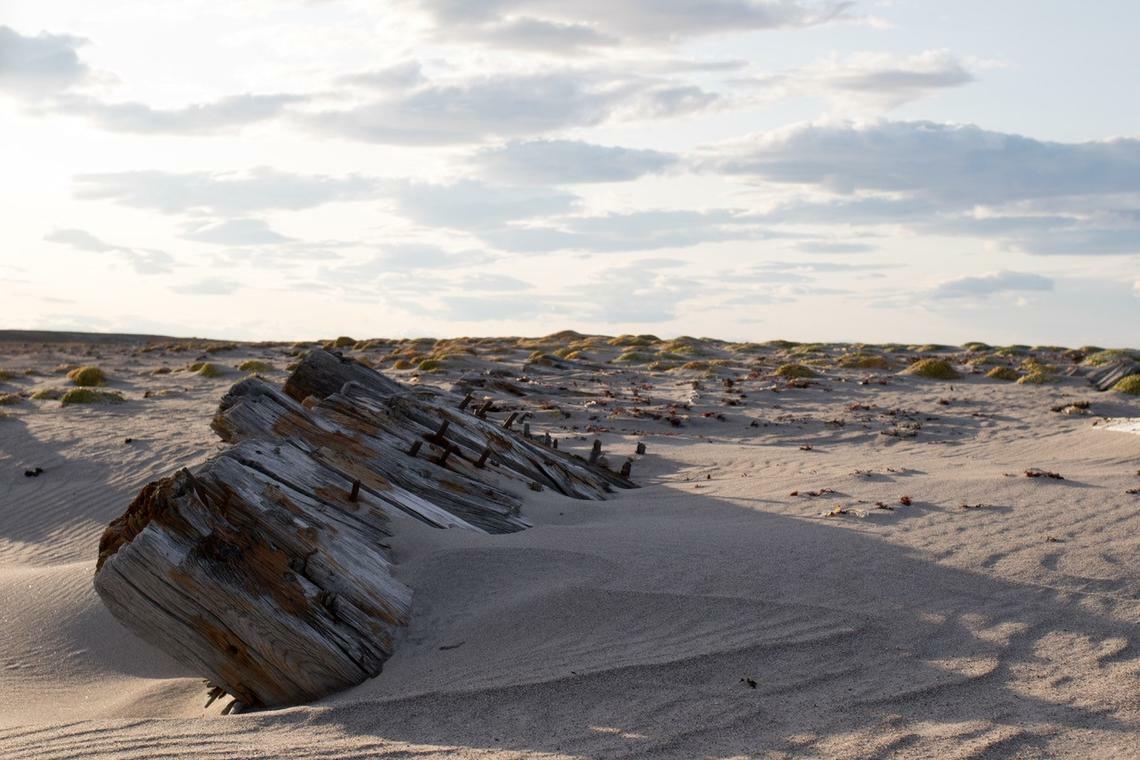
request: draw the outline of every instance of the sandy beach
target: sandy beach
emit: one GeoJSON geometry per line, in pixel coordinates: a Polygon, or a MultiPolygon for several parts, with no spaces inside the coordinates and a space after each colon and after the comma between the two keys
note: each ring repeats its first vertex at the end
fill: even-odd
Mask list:
{"type": "MultiPolygon", "coordinates": [[[[8,399],[0,425],[0,617],[0,755],[12,758],[125,757],[1135,757],[1140,723],[1140,660],[1136,652],[1140,606],[1140,435],[1105,429],[1105,419],[1140,417],[1136,397],[1092,390],[1071,358],[1046,385],[1020,384],[985,378],[981,355],[1016,369],[1029,354],[929,347],[864,347],[887,362],[885,369],[843,368],[839,359],[856,348],[693,341],[691,346],[612,347],[605,338],[563,337],[528,342],[505,339],[440,345],[374,340],[342,349],[395,378],[445,387],[492,369],[527,395],[488,393],[533,413],[531,428],[583,454],[597,437],[612,467],[631,457],[636,488],[597,502],[526,491],[523,514],[535,527],[506,535],[434,529],[410,519],[398,522],[392,544],[399,578],[415,591],[412,619],[379,677],[311,705],[222,716],[218,702],[205,711],[202,678],[136,638],[111,617],[91,587],[98,537],[143,484],[220,450],[208,420],[247,360],[266,361],[263,377],[280,384],[304,345],[8,340],[0,350],[8,399]],[[62,373],[79,365],[99,366],[124,404],[74,404],[32,397],[38,389],[71,387],[62,373]],[[957,380],[934,380],[900,373],[918,356],[943,356],[963,374],[957,380]],[[816,376],[789,381],[773,372],[793,361],[816,376]],[[210,378],[186,369],[210,361],[221,373],[210,378]],[[674,353],[680,348],[684,361],[626,355],[674,353]],[[1026,477],[1032,467],[1063,477],[1026,477]],[[434,350],[443,359],[417,369],[434,350]]],[[[1064,360],[1056,351],[1032,351],[1037,361],[1064,360]]]]}

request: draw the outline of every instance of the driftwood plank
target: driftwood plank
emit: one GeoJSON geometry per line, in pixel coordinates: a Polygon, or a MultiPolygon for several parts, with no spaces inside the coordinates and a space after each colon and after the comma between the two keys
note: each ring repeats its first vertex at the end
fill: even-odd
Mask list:
{"type": "Polygon", "coordinates": [[[613,487],[633,487],[625,477],[524,438],[506,425],[474,415],[469,401],[435,389],[405,387],[368,368],[324,351],[313,351],[281,389],[259,378],[244,379],[229,390],[210,424],[231,447],[210,460],[145,486],[124,512],[109,525],[100,542],[94,586],[110,612],[128,628],[210,679],[211,701],[224,692],[237,698],[227,706],[272,706],[307,702],[378,674],[411,610],[412,591],[393,575],[389,541],[407,515],[434,527],[501,533],[525,529],[529,524],[520,513],[524,484],[539,483],[574,498],[601,499],[613,487]]]}
{"type": "Polygon", "coordinates": [[[381,540],[389,535],[385,505],[370,496],[349,504],[343,484],[310,460],[292,458],[287,478],[264,469],[277,464],[259,442],[234,447],[191,471],[185,470],[146,486],[124,514],[110,525],[101,542],[94,587],[113,614],[135,633],[200,672],[247,705],[280,705],[305,701],[357,683],[377,673],[391,652],[395,629],[406,622],[410,610],[411,590],[391,576],[391,566],[381,540]],[[301,481],[329,497],[316,498],[301,481]]]}

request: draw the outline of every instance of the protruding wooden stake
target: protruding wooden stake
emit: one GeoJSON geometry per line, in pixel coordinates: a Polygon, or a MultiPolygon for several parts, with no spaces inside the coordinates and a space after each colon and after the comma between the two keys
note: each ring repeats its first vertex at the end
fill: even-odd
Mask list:
{"type": "Polygon", "coordinates": [[[531,435],[529,422],[524,423],[523,430],[523,434],[525,438],[530,439],[531,435]]]}
{"type": "Polygon", "coordinates": [[[480,418],[480,419],[484,419],[489,411],[493,405],[493,399],[487,399],[479,408],[476,412],[476,416],[480,418]]]}
{"type": "Polygon", "coordinates": [[[559,445],[558,443],[558,439],[552,439],[552,445],[554,449],[558,449],[559,445]]]}
{"type": "Polygon", "coordinates": [[[486,446],[483,450],[480,456],[475,465],[476,467],[483,468],[491,452],[490,446],[486,446]]]}
{"type": "Polygon", "coordinates": [[[443,420],[440,426],[437,430],[435,434],[435,438],[442,439],[448,429],[450,424],[450,420],[443,420]]]}
{"type": "Polygon", "coordinates": [[[518,412],[512,412],[504,423],[503,428],[509,430],[518,416],[518,412]]]}
{"type": "Polygon", "coordinates": [[[453,447],[449,444],[445,442],[443,445],[443,449],[441,454],[438,460],[438,464],[442,466],[445,465],[448,458],[453,451],[453,447]]]}
{"type": "Polygon", "coordinates": [[[620,471],[621,476],[628,479],[630,475],[631,471],[632,461],[627,459],[623,464],[620,471]]]}
{"type": "Polygon", "coordinates": [[[602,445],[600,439],[595,439],[593,443],[592,449],[588,460],[590,464],[595,464],[601,453],[602,445]]]}
{"type": "Polygon", "coordinates": [[[646,445],[642,442],[638,442],[636,446],[636,454],[640,455],[644,455],[646,452],[646,445]]]}
{"type": "Polygon", "coordinates": [[[457,408],[461,411],[465,410],[465,409],[474,398],[472,394],[468,393],[466,395],[457,408]]]}
{"type": "Polygon", "coordinates": [[[408,452],[407,452],[409,456],[414,457],[418,454],[419,449],[420,449],[423,442],[419,440],[415,440],[412,444],[408,452]]]}
{"type": "Polygon", "coordinates": [[[361,485],[362,485],[360,480],[354,480],[352,484],[349,499],[352,502],[356,502],[359,496],[361,485]]]}

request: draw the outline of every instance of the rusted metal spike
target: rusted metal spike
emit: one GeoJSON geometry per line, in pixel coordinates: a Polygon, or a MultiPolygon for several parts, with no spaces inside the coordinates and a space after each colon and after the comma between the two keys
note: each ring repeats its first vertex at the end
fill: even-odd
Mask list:
{"type": "Polygon", "coordinates": [[[418,454],[418,452],[422,445],[422,441],[418,440],[413,441],[407,455],[414,457],[418,454]]]}
{"type": "Polygon", "coordinates": [[[515,420],[518,416],[518,412],[512,412],[504,423],[503,425],[504,429],[510,430],[515,420]]]}
{"type": "Polygon", "coordinates": [[[490,446],[485,446],[479,458],[476,463],[476,467],[483,468],[491,452],[490,446]]]}
{"type": "Polygon", "coordinates": [[[601,453],[602,445],[600,439],[595,439],[593,443],[592,449],[588,460],[590,464],[595,464],[601,453]]]}
{"type": "Polygon", "coordinates": [[[348,499],[352,502],[356,502],[359,496],[361,485],[362,485],[360,480],[354,480],[352,484],[351,491],[348,499]]]}
{"type": "Polygon", "coordinates": [[[458,409],[461,411],[465,410],[465,409],[474,398],[472,394],[468,393],[460,403],[458,409]]]}
{"type": "Polygon", "coordinates": [[[638,442],[636,446],[636,454],[641,455],[646,454],[646,445],[642,442],[638,442]]]}
{"type": "Polygon", "coordinates": [[[621,476],[628,479],[630,475],[631,471],[632,461],[627,459],[623,464],[620,471],[621,476]]]}

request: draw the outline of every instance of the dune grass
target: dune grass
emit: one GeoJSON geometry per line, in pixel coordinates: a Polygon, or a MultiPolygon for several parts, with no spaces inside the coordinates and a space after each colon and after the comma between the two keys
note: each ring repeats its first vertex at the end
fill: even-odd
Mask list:
{"type": "Polygon", "coordinates": [[[1129,395],[1140,396],[1140,374],[1134,374],[1125,377],[1118,381],[1111,390],[1129,395]]]}
{"type": "Polygon", "coordinates": [[[891,367],[891,363],[886,357],[874,354],[860,353],[843,355],[838,361],[838,365],[845,368],[864,369],[872,369],[889,370],[891,367]]]}
{"type": "Polygon", "coordinates": [[[959,379],[960,375],[949,362],[939,359],[928,358],[919,360],[911,364],[904,372],[908,374],[930,379],[949,380],[959,379]]]}
{"type": "Polygon", "coordinates": [[[0,393],[0,406],[14,405],[20,403],[24,398],[17,393],[0,393]]]}
{"type": "Polygon", "coordinates": [[[789,363],[781,365],[776,369],[775,374],[779,377],[789,379],[812,378],[820,376],[812,369],[802,364],[789,363]]]}
{"type": "Polygon", "coordinates": [[[1016,380],[1018,384],[1027,385],[1043,385],[1057,382],[1056,376],[1050,373],[1043,371],[1032,371],[1016,380]]]}
{"type": "Polygon", "coordinates": [[[273,371],[274,367],[269,363],[264,361],[251,359],[242,362],[236,367],[239,371],[253,374],[262,373],[273,371]]]}
{"type": "Polygon", "coordinates": [[[62,395],[60,403],[64,406],[76,404],[115,404],[122,403],[126,400],[119,392],[95,390],[88,388],[72,388],[62,395]]]}
{"type": "Polygon", "coordinates": [[[34,400],[60,400],[63,396],[66,390],[56,387],[40,388],[31,394],[30,398],[34,400]]]}
{"type": "Polygon", "coordinates": [[[67,377],[76,385],[82,387],[95,387],[104,385],[106,382],[106,374],[101,368],[93,366],[83,366],[74,369],[68,372],[67,377]]]}
{"type": "Polygon", "coordinates": [[[206,378],[214,378],[222,376],[224,373],[221,367],[211,362],[195,362],[188,366],[189,371],[206,378]]]}
{"type": "Polygon", "coordinates": [[[986,377],[993,379],[1005,381],[1019,381],[1020,375],[1014,368],[1007,366],[998,366],[992,368],[986,373],[986,377]]]}

